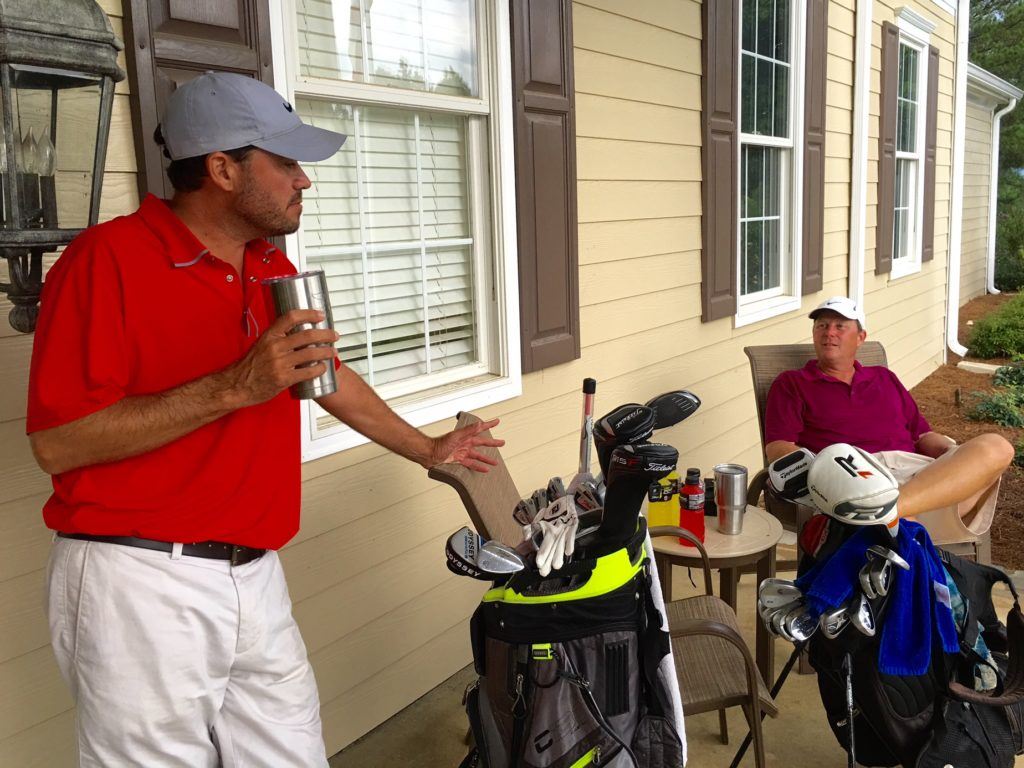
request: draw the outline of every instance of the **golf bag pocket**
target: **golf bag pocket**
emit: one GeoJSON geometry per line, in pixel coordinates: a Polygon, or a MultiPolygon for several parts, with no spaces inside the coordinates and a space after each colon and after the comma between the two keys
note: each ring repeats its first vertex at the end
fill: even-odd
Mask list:
{"type": "Polygon", "coordinates": [[[944,768],[950,764],[967,768],[1010,768],[1014,765],[1013,748],[1010,743],[1009,728],[1004,710],[992,707],[978,706],[954,700],[946,700],[943,704],[943,716],[939,718],[929,740],[918,757],[915,768],[944,768]]]}
{"type": "Polygon", "coordinates": [[[654,767],[683,766],[683,754],[681,740],[671,720],[665,717],[650,714],[643,717],[638,725],[633,738],[632,749],[639,765],[654,767]]]}

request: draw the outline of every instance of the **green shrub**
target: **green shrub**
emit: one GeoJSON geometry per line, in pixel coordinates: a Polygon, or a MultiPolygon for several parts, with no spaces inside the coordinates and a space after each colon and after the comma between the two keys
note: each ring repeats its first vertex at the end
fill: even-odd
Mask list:
{"type": "Polygon", "coordinates": [[[1016,466],[1024,468],[1024,441],[1021,441],[1015,444],[1015,453],[1013,463],[1016,466]]]}
{"type": "Polygon", "coordinates": [[[1024,206],[1001,204],[997,223],[994,283],[1000,290],[1016,291],[1024,287],[1024,206]]]}
{"type": "Polygon", "coordinates": [[[995,372],[993,376],[993,385],[997,387],[1001,387],[1024,388],[1024,363],[1020,360],[1014,360],[1011,364],[999,367],[995,372]]]}
{"type": "Polygon", "coordinates": [[[988,393],[974,392],[975,403],[966,415],[971,420],[988,422],[1007,427],[1024,427],[1024,413],[1021,408],[1024,404],[1024,391],[1020,388],[1010,387],[988,393]]]}
{"type": "Polygon", "coordinates": [[[999,309],[975,323],[969,342],[969,354],[978,358],[1011,357],[1024,353],[1024,294],[1020,294],[1004,304],[999,309]]]}

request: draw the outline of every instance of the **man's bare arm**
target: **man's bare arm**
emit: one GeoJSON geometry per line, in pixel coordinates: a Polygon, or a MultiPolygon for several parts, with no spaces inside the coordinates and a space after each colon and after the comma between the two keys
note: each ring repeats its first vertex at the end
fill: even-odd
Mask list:
{"type": "Polygon", "coordinates": [[[956,445],[956,441],[949,437],[943,434],[935,432],[928,432],[920,436],[915,445],[915,451],[920,454],[934,458],[937,458],[956,445]]]}
{"type": "Polygon", "coordinates": [[[498,425],[498,419],[466,426],[437,437],[430,437],[410,425],[390,408],[363,379],[343,364],[337,371],[338,387],[336,392],[317,399],[318,404],[334,416],[378,444],[426,468],[445,462],[458,462],[475,471],[486,472],[496,461],[477,450],[480,446],[502,447],[504,440],[480,437],[479,433],[498,425]]]}
{"type": "Polygon", "coordinates": [[[799,446],[795,442],[783,441],[771,441],[766,445],[765,450],[768,462],[770,463],[794,451],[799,450],[799,446]]]}
{"type": "Polygon", "coordinates": [[[298,348],[315,343],[333,344],[337,337],[335,331],[307,330],[288,336],[286,331],[297,324],[317,322],[320,314],[312,310],[295,310],[276,321],[241,360],[225,369],[158,394],[127,397],[101,410],[69,423],[32,433],[29,437],[33,452],[40,467],[49,474],[57,474],[81,467],[123,459],[159,448],[237,409],[267,401],[294,383],[314,378],[325,371],[323,362],[308,368],[297,368],[304,363],[328,360],[334,356],[333,346],[298,348]]]}

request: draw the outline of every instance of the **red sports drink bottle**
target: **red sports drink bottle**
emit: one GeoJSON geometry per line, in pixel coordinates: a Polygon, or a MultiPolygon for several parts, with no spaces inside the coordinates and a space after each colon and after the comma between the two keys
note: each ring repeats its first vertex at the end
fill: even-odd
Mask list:
{"type": "MultiPolygon", "coordinates": [[[[685,484],[679,490],[679,526],[691,532],[703,543],[705,539],[704,489],[699,468],[688,468],[686,474],[685,484]]],[[[694,546],[691,542],[683,538],[678,539],[682,546],[694,546]]]]}

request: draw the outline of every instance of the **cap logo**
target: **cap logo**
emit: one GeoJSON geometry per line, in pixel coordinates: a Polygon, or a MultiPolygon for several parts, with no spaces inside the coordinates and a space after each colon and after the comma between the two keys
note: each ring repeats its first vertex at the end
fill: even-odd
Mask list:
{"type": "Polygon", "coordinates": [[[287,112],[291,113],[292,111],[293,113],[293,108],[291,104],[287,102],[283,102],[283,105],[287,112]]]}

